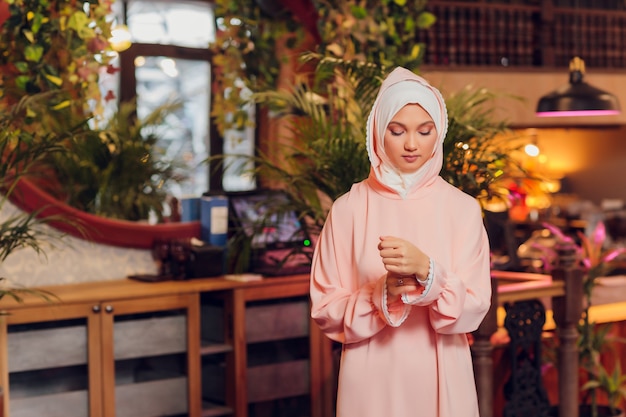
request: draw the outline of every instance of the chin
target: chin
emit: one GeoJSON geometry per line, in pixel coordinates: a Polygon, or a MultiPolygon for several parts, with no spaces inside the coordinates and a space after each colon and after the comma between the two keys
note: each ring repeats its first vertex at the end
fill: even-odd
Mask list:
{"type": "Polygon", "coordinates": [[[404,174],[413,174],[415,173],[421,169],[423,165],[418,165],[420,166],[412,166],[401,169],[400,170],[401,173],[404,174]]]}

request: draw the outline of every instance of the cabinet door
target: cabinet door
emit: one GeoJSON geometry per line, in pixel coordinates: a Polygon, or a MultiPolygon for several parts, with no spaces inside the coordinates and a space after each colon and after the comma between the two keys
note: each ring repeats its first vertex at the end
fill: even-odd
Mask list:
{"type": "Polygon", "coordinates": [[[103,398],[105,417],[177,417],[181,416],[200,417],[200,377],[199,304],[197,295],[180,295],[101,303],[101,309],[103,398]]]}
{"type": "Polygon", "coordinates": [[[230,416],[234,415],[237,394],[240,390],[235,377],[234,358],[232,324],[232,292],[206,293],[201,295],[201,362],[202,374],[201,389],[203,404],[203,410],[202,415],[207,417],[230,416]]]}
{"type": "Polygon", "coordinates": [[[278,417],[294,416],[310,416],[311,405],[310,398],[310,381],[309,302],[307,296],[301,296],[274,300],[249,301],[246,305],[245,330],[247,343],[247,397],[250,416],[261,415],[270,415],[278,417]]]}
{"type": "Polygon", "coordinates": [[[4,411],[6,416],[19,417],[45,416],[50,417],[102,417],[102,405],[100,371],[101,353],[99,340],[100,328],[99,316],[93,312],[91,304],[66,305],[52,304],[50,305],[14,310],[4,318],[6,325],[2,327],[6,342],[0,349],[5,349],[2,374],[5,397],[4,411]]]}

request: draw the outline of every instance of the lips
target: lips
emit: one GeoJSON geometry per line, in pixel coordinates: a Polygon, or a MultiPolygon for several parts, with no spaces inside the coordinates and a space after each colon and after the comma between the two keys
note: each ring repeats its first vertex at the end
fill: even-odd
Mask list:
{"type": "Polygon", "coordinates": [[[406,155],[402,158],[407,162],[412,163],[418,160],[419,158],[419,156],[415,155],[406,155]]]}

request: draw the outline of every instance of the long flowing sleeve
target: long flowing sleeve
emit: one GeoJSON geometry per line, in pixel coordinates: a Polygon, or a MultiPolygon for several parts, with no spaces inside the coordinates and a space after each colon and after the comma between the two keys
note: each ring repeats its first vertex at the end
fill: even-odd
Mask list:
{"type": "Polygon", "coordinates": [[[358,271],[352,250],[353,246],[352,220],[346,215],[350,210],[336,210],[337,207],[343,206],[344,201],[338,201],[331,210],[317,243],[312,263],[311,282],[312,317],[328,337],[342,343],[356,343],[369,338],[381,331],[387,325],[398,325],[405,319],[411,307],[399,301],[392,303],[385,314],[386,302],[385,274],[362,285],[363,278],[358,271]]]}
{"type": "Polygon", "coordinates": [[[459,221],[455,222],[453,229],[457,235],[452,242],[452,254],[451,265],[447,267],[434,260],[433,282],[429,291],[419,295],[409,295],[408,300],[409,304],[417,306],[430,306],[430,321],[434,330],[443,334],[466,333],[476,330],[482,321],[491,303],[491,297],[489,244],[486,232],[483,226],[479,204],[469,204],[467,210],[467,214],[459,221]]]}

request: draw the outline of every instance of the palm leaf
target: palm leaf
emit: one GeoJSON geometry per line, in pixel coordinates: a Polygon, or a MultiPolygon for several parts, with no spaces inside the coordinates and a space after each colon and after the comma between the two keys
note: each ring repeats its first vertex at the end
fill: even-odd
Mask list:
{"type": "MultiPolygon", "coordinates": [[[[237,156],[253,160],[253,173],[265,183],[273,184],[285,190],[290,197],[289,204],[284,209],[298,212],[310,235],[316,235],[323,225],[332,202],[350,189],[351,185],[367,177],[370,165],[365,144],[365,132],[367,117],[388,69],[377,65],[326,57],[311,52],[302,56],[307,68],[314,68],[310,73],[303,73],[292,87],[255,93],[251,98],[262,108],[269,109],[273,117],[280,118],[283,126],[287,128],[287,140],[266,152],[259,150],[255,157],[237,156]]],[[[494,194],[493,184],[510,174],[516,167],[511,156],[513,145],[497,135],[507,131],[506,123],[495,119],[491,105],[495,96],[487,91],[467,89],[452,96],[447,100],[450,124],[444,147],[445,160],[442,176],[452,184],[477,197],[494,194]]],[[[209,159],[215,161],[231,155],[219,155],[209,159]]]]}

